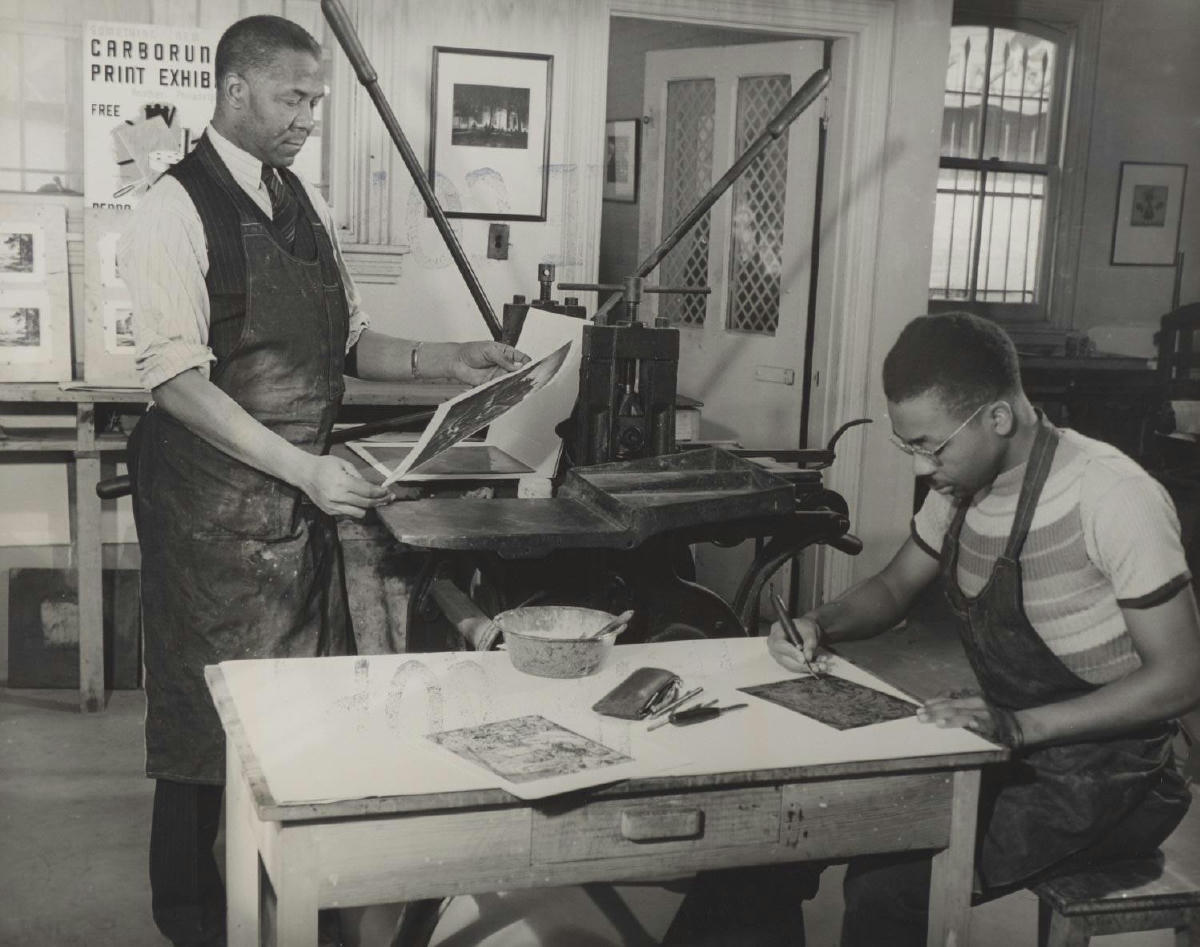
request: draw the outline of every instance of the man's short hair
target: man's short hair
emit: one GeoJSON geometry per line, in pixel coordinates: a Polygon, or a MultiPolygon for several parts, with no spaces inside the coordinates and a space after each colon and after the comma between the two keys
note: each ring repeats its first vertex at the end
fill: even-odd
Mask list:
{"type": "Polygon", "coordinates": [[[235,22],[222,35],[217,45],[214,66],[218,90],[222,87],[224,77],[230,73],[245,75],[252,70],[267,68],[281,51],[307,52],[319,60],[321,55],[320,45],[304,28],[285,18],[272,15],[254,15],[235,22]]]}
{"type": "Polygon", "coordinates": [[[965,416],[983,404],[1013,395],[1022,389],[1016,349],[1008,335],[993,321],[964,312],[948,312],[917,317],[905,327],[884,360],[883,385],[886,398],[892,402],[901,402],[933,392],[955,416],[965,416]]]}

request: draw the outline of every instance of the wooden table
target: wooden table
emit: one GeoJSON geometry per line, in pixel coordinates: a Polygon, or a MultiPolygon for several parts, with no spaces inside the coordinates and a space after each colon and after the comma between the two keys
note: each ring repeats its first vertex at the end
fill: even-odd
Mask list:
{"type": "MultiPolygon", "coordinates": [[[[645,725],[599,716],[589,706],[635,668],[645,665],[669,668],[727,703],[739,696],[736,687],[789,677],[768,657],[763,639],[725,639],[618,646],[598,674],[579,680],[550,680],[518,674],[502,651],[231,662],[207,668],[208,682],[227,735],[226,867],[229,947],[258,947],[260,935],[260,860],[276,902],[275,943],[298,947],[316,945],[318,909],[597,881],[669,879],[705,869],[807,860],[839,860],[862,853],[941,848],[934,861],[929,945],[966,945],[980,767],[1005,758],[1008,752],[963,730],[941,730],[909,718],[842,732],[753,697],[748,708],[687,728],[665,727],[648,734],[645,725]],[[507,794],[484,768],[442,759],[422,734],[531,713],[541,715],[640,760],[655,759],[655,746],[676,757],[665,769],[609,786],[530,803],[507,794]]],[[[842,676],[890,690],[869,674],[839,659],[834,668],[842,676]]]]}
{"type": "MultiPolygon", "coordinates": [[[[120,454],[125,450],[127,438],[124,433],[107,433],[97,426],[98,407],[140,409],[151,400],[149,393],[141,389],[92,387],[65,390],[55,383],[0,383],[0,404],[36,405],[50,413],[72,412],[74,428],[5,423],[0,441],[0,455],[41,453],[66,455],[73,469],[72,543],[78,572],[79,645],[79,707],[82,712],[100,712],[105,706],[103,639],[101,501],[94,491],[101,475],[101,453],[120,454]]],[[[437,405],[465,389],[459,384],[401,384],[364,382],[348,377],[345,404],[353,408],[382,410],[402,406],[419,407],[437,405]]]]}
{"type": "Polygon", "coordinates": [[[94,491],[101,475],[101,454],[124,451],[126,435],[102,432],[97,425],[97,406],[127,406],[138,408],[149,400],[148,392],[128,388],[64,390],[54,383],[0,383],[0,403],[38,404],[50,411],[68,410],[74,414],[74,428],[5,424],[5,436],[0,439],[0,457],[7,453],[65,453],[71,465],[74,502],[71,520],[71,536],[77,573],[79,629],[79,706],[82,713],[104,710],[104,685],[101,502],[94,491]]]}

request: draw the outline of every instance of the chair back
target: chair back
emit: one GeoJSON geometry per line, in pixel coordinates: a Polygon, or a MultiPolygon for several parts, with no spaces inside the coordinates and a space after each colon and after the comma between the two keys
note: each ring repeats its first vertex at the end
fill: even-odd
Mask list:
{"type": "Polygon", "coordinates": [[[1155,337],[1158,352],[1157,361],[1161,380],[1167,400],[1200,400],[1200,340],[1196,336],[1200,326],[1200,301],[1182,306],[1162,317],[1159,330],[1155,337]]]}

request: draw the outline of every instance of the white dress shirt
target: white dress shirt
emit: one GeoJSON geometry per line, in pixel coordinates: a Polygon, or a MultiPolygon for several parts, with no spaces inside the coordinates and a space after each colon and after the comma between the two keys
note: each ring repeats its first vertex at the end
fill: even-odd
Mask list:
{"type": "MultiPolygon", "coordinates": [[[[151,389],[184,371],[197,367],[206,376],[215,357],[208,345],[210,312],[206,283],[209,261],[203,223],[183,185],[171,175],[163,175],[141,200],[124,228],[117,250],[119,270],[131,294],[138,374],[144,388],[151,389]]],[[[236,182],[270,219],[272,213],[269,193],[261,180],[262,162],[223,137],[209,124],[205,134],[236,182]]],[[[302,182],[308,197],[331,238],[348,303],[350,323],[347,351],[355,344],[370,320],[360,308],[357,292],[342,258],[330,211],[319,192],[306,182],[302,182]]]]}

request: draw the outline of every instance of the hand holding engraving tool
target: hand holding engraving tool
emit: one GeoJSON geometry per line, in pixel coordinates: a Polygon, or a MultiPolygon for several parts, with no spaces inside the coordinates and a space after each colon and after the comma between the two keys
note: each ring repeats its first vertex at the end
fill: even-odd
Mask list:
{"type": "Polygon", "coordinates": [[[824,675],[813,665],[806,652],[805,644],[795,624],[788,613],[780,596],[773,589],[770,594],[772,603],[778,619],[788,640],[798,651],[806,668],[814,678],[820,678],[824,675]]]}

